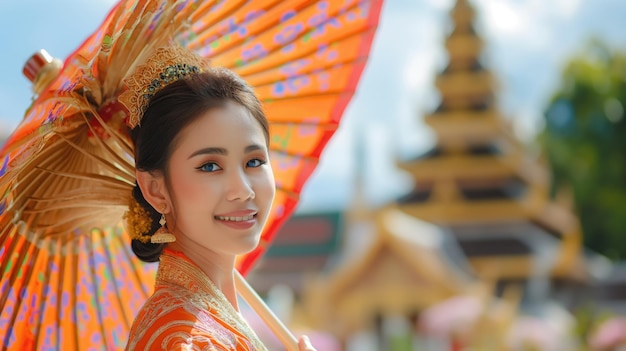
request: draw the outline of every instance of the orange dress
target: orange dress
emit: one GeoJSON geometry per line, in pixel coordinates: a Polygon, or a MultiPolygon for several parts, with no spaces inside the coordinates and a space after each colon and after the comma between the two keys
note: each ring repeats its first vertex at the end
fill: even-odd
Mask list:
{"type": "Polygon", "coordinates": [[[200,350],[223,351],[266,351],[265,347],[242,317],[202,270],[181,253],[166,250],[161,256],[156,278],[155,291],[139,312],[132,326],[126,350],[200,350]]]}

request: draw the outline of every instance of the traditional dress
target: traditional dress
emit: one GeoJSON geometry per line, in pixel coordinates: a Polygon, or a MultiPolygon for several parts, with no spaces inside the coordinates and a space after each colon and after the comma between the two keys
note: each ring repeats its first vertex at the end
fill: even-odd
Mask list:
{"type": "Polygon", "coordinates": [[[265,347],[243,318],[203,271],[183,254],[166,249],[161,256],[156,278],[155,291],[139,312],[132,326],[126,350],[200,350],[223,351],[266,351],[265,347]]]}

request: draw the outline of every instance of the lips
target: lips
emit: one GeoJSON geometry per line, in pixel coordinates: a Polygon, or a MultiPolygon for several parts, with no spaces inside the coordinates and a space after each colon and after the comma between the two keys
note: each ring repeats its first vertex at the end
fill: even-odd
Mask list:
{"type": "Polygon", "coordinates": [[[226,213],[221,214],[214,217],[219,223],[232,229],[241,230],[248,230],[255,226],[257,222],[256,219],[257,211],[249,210],[242,211],[238,211],[226,213]]]}
{"type": "Polygon", "coordinates": [[[235,222],[240,222],[252,220],[257,215],[255,214],[251,214],[253,215],[241,216],[215,216],[216,219],[224,221],[235,222]]]}
{"type": "Polygon", "coordinates": [[[257,210],[245,209],[246,210],[241,210],[224,213],[218,214],[213,217],[217,220],[228,222],[242,222],[254,220],[257,214],[257,210]]]}

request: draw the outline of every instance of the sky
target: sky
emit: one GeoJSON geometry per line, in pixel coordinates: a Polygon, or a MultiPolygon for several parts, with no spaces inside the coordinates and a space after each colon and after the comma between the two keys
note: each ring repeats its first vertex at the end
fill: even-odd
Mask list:
{"type": "MultiPolygon", "coordinates": [[[[439,99],[433,81],[437,72],[445,67],[447,57],[442,46],[449,29],[448,13],[455,0],[387,0],[383,6],[379,28],[373,44],[369,60],[353,99],[347,108],[340,127],[322,155],[319,166],[303,190],[299,212],[341,209],[351,203],[356,174],[362,174],[366,200],[374,206],[383,204],[410,190],[410,178],[397,169],[396,161],[414,157],[427,150],[434,140],[433,133],[422,123],[422,118],[436,107],[439,99]]],[[[476,28],[486,43],[484,62],[495,74],[498,81],[498,102],[503,117],[511,121],[521,141],[530,142],[542,126],[542,113],[551,95],[558,88],[562,66],[573,55],[583,52],[584,44],[592,37],[599,37],[614,47],[626,50],[626,0],[473,0],[477,16],[476,28]]],[[[98,26],[116,1],[110,0],[23,0],[19,1],[0,0],[0,31],[3,35],[3,53],[0,57],[0,133],[9,131],[16,127],[31,99],[30,84],[21,73],[24,62],[37,50],[44,48],[55,57],[64,58],[98,26]]]]}

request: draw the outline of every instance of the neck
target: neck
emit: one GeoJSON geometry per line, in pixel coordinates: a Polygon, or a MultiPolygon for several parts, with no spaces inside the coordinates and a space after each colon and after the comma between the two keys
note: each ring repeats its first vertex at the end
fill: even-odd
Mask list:
{"type": "Polygon", "coordinates": [[[221,256],[211,251],[205,249],[194,243],[185,244],[177,240],[176,242],[168,244],[168,248],[172,250],[182,252],[206,274],[213,283],[224,295],[237,312],[239,310],[237,300],[237,294],[234,281],[235,256],[221,256]]]}

